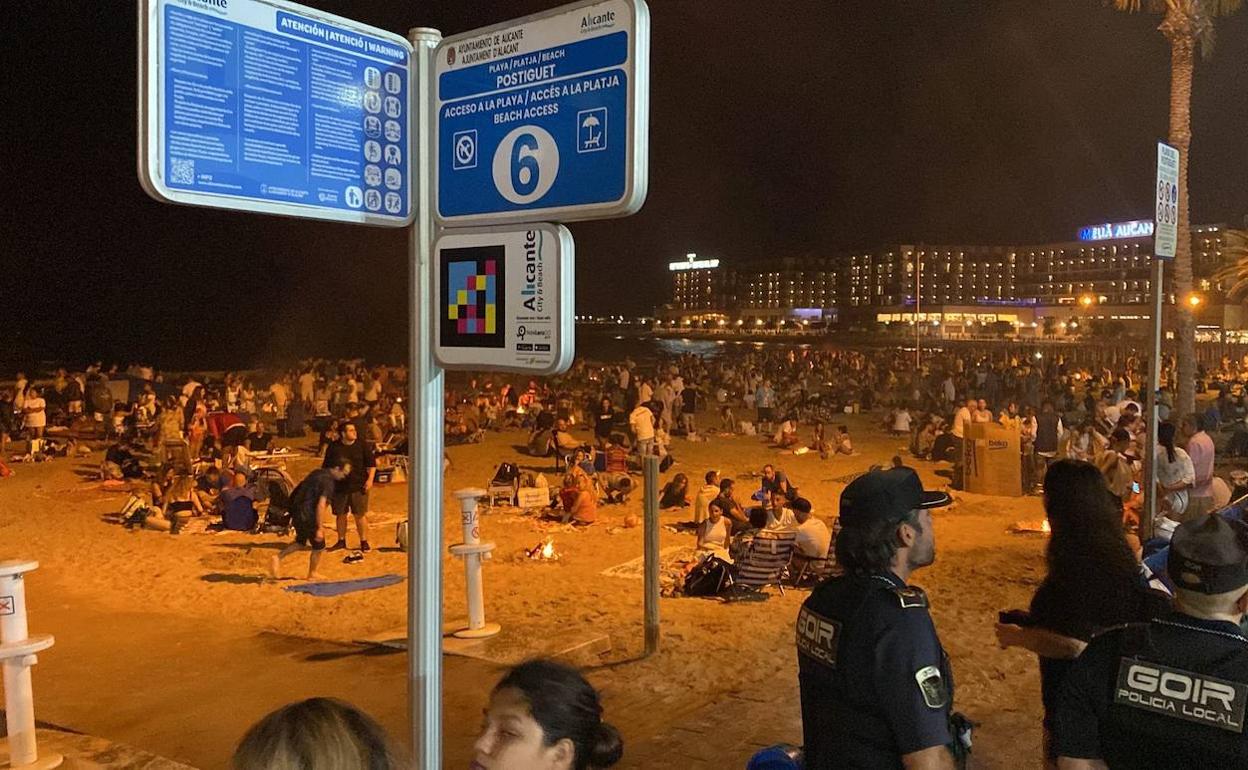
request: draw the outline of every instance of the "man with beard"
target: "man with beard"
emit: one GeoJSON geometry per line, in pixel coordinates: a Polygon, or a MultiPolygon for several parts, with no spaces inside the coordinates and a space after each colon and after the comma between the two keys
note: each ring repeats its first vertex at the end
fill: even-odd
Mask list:
{"type": "Polygon", "coordinates": [[[913,571],[934,563],[935,546],[930,509],[950,503],[946,493],[925,491],[913,468],[896,467],[870,472],[852,481],[839,499],[841,531],[835,545],[836,557],[846,574],[827,581],[814,590],[799,612],[796,637],[806,758],[808,770],[839,768],[926,768],[940,770],[956,768],[955,749],[961,736],[951,725],[952,685],[949,664],[929,614],[926,593],[905,583],[913,571]]]}

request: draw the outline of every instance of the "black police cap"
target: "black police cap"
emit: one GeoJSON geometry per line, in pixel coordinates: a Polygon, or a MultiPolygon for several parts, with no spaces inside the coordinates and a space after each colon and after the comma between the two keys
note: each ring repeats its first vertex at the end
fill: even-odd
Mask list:
{"type": "Polygon", "coordinates": [[[1177,527],[1172,536],[1167,565],[1168,575],[1177,587],[1205,594],[1227,593],[1248,585],[1248,526],[1239,521],[1231,521],[1219,515],[1210,515],[1184,523],[1177,527]]]}
{"type": "Polygon", "coordinates": [[[842,527],[865,526],[877,521],[901,522],[912,510],[941,507],[951,503],[948,493],[924,490],[918,475],[911,467],[896,467],[885,470],[873,470],[853,480],[841,494],[839,518],[842,527]]]}

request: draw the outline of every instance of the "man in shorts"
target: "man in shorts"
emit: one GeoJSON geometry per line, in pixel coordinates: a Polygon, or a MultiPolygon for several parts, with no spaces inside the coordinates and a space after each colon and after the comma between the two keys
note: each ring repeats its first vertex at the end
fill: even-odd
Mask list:
{"type": "Polygon", "coordinates": [[[341,430],[341,438],[329,446],[326,452],[324,467],[329,468],[344,460],[351,470],[338,484],[331,504],[336,518],[337,542],[328,549],[332,551],[345,549],[348,526],[348,512],[354,517],[362,551],[370,551],[366,516],[369,505],[369,494],[374,480],[375,464],[373,451],[366,442],[360,438],[358,427],[354,422],[344,421],[341,430]]]}
{"type": "Polygon", "coordinates": [[[293,552],[307,548],[311,549],[308,574],[308,580],[322,579],[316,570],[325,547],[325,540],[322,524],[333,512],[332,504],[337,484],[348,476],[351,470],[350,462],[345,457],[339,457],[325,467],[313,471],[292,491],[290,511],[296,540],[271,559],[271,572],[274,578],[280,578],[281,561],[293,552]]]}

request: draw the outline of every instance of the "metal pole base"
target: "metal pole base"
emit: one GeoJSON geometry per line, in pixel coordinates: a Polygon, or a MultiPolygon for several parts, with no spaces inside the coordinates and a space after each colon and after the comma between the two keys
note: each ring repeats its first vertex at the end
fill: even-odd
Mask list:
{"type": "Polygon", "coordinates": [[[5,768],[11,768],[11,770],[51,770],[62,766],[64,759],[63,755],[55,754],[40,756],[36,761],[32,763],[20,765],[12,765],[7,762],[0,767],[5,768]]]}
{"type": "Polygon", "coordinates": [[[493,637],[501,632],[501,626],[496,623],[486,623],[482,628],[478,629],[466,628],[452,632],[452,636],[463,639],[483,639],[493,637]]]}

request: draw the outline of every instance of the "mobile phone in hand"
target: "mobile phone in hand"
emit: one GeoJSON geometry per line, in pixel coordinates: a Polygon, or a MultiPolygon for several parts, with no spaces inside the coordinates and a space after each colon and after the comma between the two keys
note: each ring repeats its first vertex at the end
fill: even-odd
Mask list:
{"type": "Polygon", "coordinates": [[[999,623],[1004,624],[1023,626],[1029,626],[1033,624],[1030,615],[1027,611],[1019,609],[998,612],[998,617],[999,623]]]}

